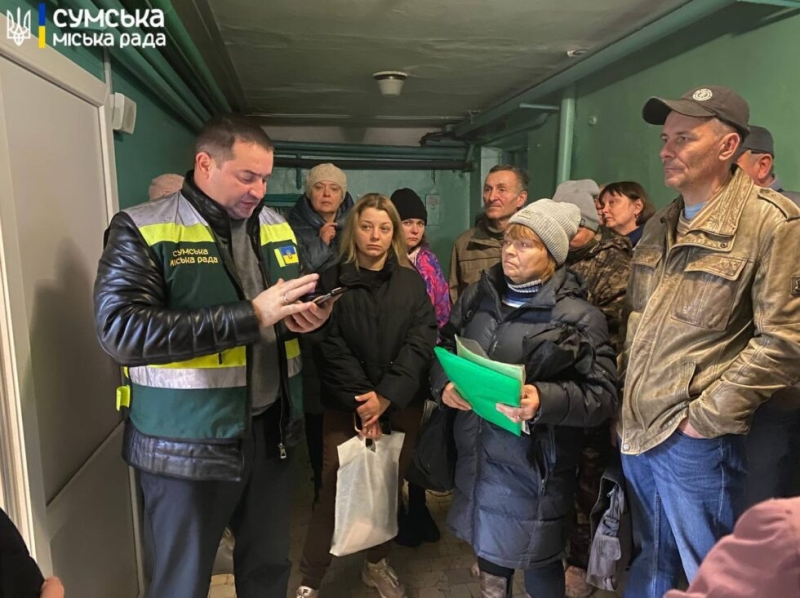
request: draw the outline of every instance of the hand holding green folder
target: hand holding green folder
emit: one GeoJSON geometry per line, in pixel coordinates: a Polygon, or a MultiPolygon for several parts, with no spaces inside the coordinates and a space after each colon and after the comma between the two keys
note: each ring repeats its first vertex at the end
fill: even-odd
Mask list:
{"type": "Polygon", "coordinates": [[[505,415],[497,410],[496,405],[501,403],[515,407],[519,407],[525,376],[524,366],[499,362],[490,360],[475,341],[456,337],[458,356],[437,346],[435,353],[447,375],[459,393],[471,406],[474,412],[482,418],[520,437],[522,430],[522,424],[511,420],[505,415]]]}

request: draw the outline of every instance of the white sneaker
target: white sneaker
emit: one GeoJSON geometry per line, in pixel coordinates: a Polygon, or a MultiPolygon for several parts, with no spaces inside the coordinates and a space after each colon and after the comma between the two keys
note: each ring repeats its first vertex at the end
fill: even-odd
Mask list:
{"type": "Polygon", "coordinates": [[[365,561],[362,571],[362,581],[368,586],[376,589],[382,598],[406,598],[406,589],[399,581],[396,573],[388,564],[385,558],[374,564],[365,561]]]}
{"type": "Polygon", "coordinates": [[[307,586],[299,586],[296,592],[296,598],[318,598],[319,594],[319,591],[314,589],[307,586]]]}

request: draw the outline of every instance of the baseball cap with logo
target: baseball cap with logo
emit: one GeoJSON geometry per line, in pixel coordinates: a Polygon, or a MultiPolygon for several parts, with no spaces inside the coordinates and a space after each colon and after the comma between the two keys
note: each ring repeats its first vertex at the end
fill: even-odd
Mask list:
{"type": "Polygon", "coordinates": [[[651,124],[664,124],[669,113],[673,111],[685,116],[703,118],[715,117],[735,128],[743,138],[747,136],[749,132],[748,122],[750,113],[748,104],[740,95],[725,87],[709,85],[695,88],[688,91],[680,99],[672,100],[656,97],[652,97],[645,103],[642,113],[644,120],[651,124]]]}

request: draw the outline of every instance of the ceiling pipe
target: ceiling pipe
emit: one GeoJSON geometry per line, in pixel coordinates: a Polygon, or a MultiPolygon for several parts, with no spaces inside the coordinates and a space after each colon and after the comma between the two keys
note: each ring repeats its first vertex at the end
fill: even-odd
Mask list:
{"type": "Polygon", "coordinates": [[[563,93],[561,103],[559,130],[558,155],[557,164],[557,184],[570,179],[571,174],[573,147],[575,120],[575,84],[568,86],[563,93]]]}
{"type": "MultiPolygon", "coordinates": [[[[331,163],[344,170],[352,169],[357,170],[449,170],[472,171],[472,164],[463,160],[382,160],[360,159],[349,159],[341,160],[335,159],[331,163]]],[[[275,167],[302,168],[312,168],[324,161],[318,158],[304,158],[275,156],[275,167]]]]}
{"type": "Polygon", "coordinates": [[[215,108],[220,112],[231,112],[231,107],[213,75],[209,69],[199,50],[186,29],[170,0],[149,0],[150,6],[162,10],[164,14],[166,27],[178,49],[195,74],[199,77],[212,97],[215,108]]]}
{"type": "Polygon", "coordinates": [[[559,106],[546,104],[530,103],[523,102],[519,104],[519,109],[532,109],[541,111],[545,111],[556,112],[560,110],[559,106]]]}
{"type": "Polygon", "coordinates": [[[737,0],[738,2],[742,2],[763,5],[767,5],[786,8],[800,9],[800,0],[737,0]]]}
{"type": "MultiPolygon", "coordinates": [[[[146,59],[157,73],[167,81],[171,86],[202,120],[206,120],[211,115],[208,110],[180,77],[157,48],[134,48],[134,50],[146,59]]],[[[119,0],[95,0],[80,3],[96,6],[101,9],[110,9],[122,12],[126,10],[119,0]]],[[[139,27],[127,27],[120,25],[117,29],[144,37],[145,33],[139,27]]]]}
{"type": "Polygon", "coordinates": [[[535,119],[518,126],[507,129],[499,133],[493,135],[484,144],[488,146],[494,146],[495,143],[512,136],[519,134],[528,132],[539,128],[547,121],[551,114],[549,113],[543,113],[538,115],[535,119]]]}
{"type": "Polygon", "coordinates": [[[274,141],[276,155],[285,154],[293,154],[334,156],[356,156],[370,158],[392,158],[464,160],[467,150],[466,146],[457,148],[379,145],[306,142],[274,141]]]}
{"type": "MultiPolygon", "coordinates": [[[[207,115],[199,115],[172,86],[167,80],[154,70],[151,64],[132,46],[120,47],[120,33],[115,29],[107,29],[115,38],[115,44],[107,49],[112,57],[118,61],[154,93],[162,99],[165,105],[177,115],[195,131],[200,130],[207,115]]],[[[98,8],[88,0],[66,0],[68,5],[89,10],[94,14],[98,8]]]]}
{"type": "Polygon", "coordinates": [[[518,109],[521,103],[532,102],[558,92],[565,87],[693,23],[737,1],[735,0],[692,0],[680,7],[586,57],[576,64],[554,75],[524,92],[478,115],[466,120],[455,127],[455,134],[464,137],[508,115],[518,109]]]}

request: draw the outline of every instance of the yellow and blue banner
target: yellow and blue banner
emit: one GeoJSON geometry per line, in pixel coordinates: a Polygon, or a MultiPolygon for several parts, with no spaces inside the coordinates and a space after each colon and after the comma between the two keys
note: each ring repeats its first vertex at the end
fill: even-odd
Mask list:
{"type": "Polygon", "coordinates": [[[38,48],[46,48],[46,16],[45,3],[40,3],[38,6],[38,48]]]}

